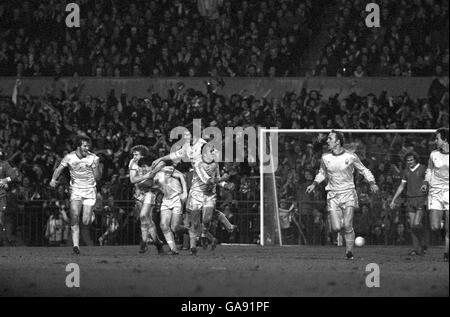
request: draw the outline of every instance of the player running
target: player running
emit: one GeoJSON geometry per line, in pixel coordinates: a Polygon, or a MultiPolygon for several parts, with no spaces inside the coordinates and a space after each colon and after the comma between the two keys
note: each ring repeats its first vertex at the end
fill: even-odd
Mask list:
{"type": "Polygon", "coordinates": [[[326,141],[331,152],[322,155],[320,169],[312,184],[307,187],[306,193],[312,193],[317,185],[326,179],[328,183],[324,189],[328,191],[327,196],[327,208],[330,214],[331,225],[334,232],[338,232],[344,229],[344,235],[346,243],[346,255],[347,259],[354,259],[353,251],[355,236],[353,224],[354,209],[358,207],[358,198],[355,188],[353,171],[354,172],[355,167],[370,185],[370,189],[374,193],[378,192],[378,186],[376,185],[374,175],[362,163],[357,155],[344,149],[345,138],[342,132],[331,130],[326,141]]]}
{"type": "Polygon", "coordinates": [[[448,262],[449,254],[449,141],[448,143],[449,132],[449,128],[441,128],[436,131],[435,141],[438,149],[432,152],[430,156],[424,182],[422,186],[422,192],[428,192],[428,208],[430,211],[430,218],[431,228],[433,231],[437,231],[441,229],[441,224],[442,218],[445,212],[445,229],[446,233],[445,238],[445,246],[444,261],[448,262]]]}
{"type": "Polygon", "coordinates": [[[79,223],[79,218],[82,210],[82,222],[86,230],[93,221],[93,210],[96,200],[96,180],[100,178],[99,161],[99,157],[89,151],[91,144],[90,138],[86,136],[78,136],[76,141],[77,149],[64,157],[59,165],[54,172],[49,185],[53,188],[57,187],[59,177],[64,168],[68,167],[70,172],[70,212],[71,228],[73,244],[73,254],[80,254],[79,241],[80,230],[79,223]]]}
{"type": "Polygon", "coordinates": [[[6,208],[6,191],[9,186],[8,184],[13,181],[16,177],[16,173],[9,163],[3,160],[4,154],[2,147],[0,145],[0,241],[8,241],[6,229],[6,225],[4,219],[6,208]]]}
{"type": "Polygon", "coordinates": [[[156,202],[156,197],[157,193],[153,187],[153,176],[157,173],[157,169],[151,169],[144,161],[149,153],[149,151],[147,147],[143,145],[136,145],[131,150],[133,157],[129,164],[129,172],[130,182],[135,185],[135,192],[134,196],[136,204],[135,208],[139,211],[139,215],[141,226],[141,241],[139,253],[145,253],[148,247],[148,243],[152,241],[155,245],[159,254],[163,253],[162,243],[158,237],[157,230],[153,218],[153,212],[156,202]],[[150,234],[151,241],[148,239],[150,234]]]}
{"type": "Polygon", "coordinates": [[[406,168],[403,173],[401,182],[390,204],[391,209],[395,209],[395,201],[401,194],[406,186],[407,192],[406,203],[409,216],[409,220],[413,245],[413,249],[408,255],[423,255],[427,248],[425,239],[426,229],[423,223],[426,201],[426,194],[421,191],[421,186],[425,178],[426,167],[419,163],[419,158],[416,152],[410,152],[405,155],[406,168]]]}
{"type": "Polygon", "coordinates": [[[201,149],[202,156],[202,160],[194,164],[194,173],[190,190],[186,206],[189,226],[190,246],[191,254],[196,255],[197,251],[196,246],[198,233],[201,225],[202,235],[202,244],[205,245],[205,239],[211,240],[214,249],[216,241],[210,232],[210,227],[213,214],[215,210],[216,200],[216,185],[229,189],[233,189],[233,184],[225,181],[229,175],[220,176],[219,164],[215,160],[217,152],[212,145],[204,144],[201,149]]]}

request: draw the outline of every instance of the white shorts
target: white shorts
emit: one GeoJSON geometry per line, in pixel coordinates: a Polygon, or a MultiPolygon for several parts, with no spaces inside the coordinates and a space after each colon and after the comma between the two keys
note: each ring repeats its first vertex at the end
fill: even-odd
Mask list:
{"type": "Polygon", "coordinates": [[[216,195],[205,195],[201,193],[189,193],[189,194],[186,205],[186,209],[193,210],[199,210],[203,208],[203,207],[207,208],[209,207],[214,208],[216,204],[216,195]]]}
{"type": "Polygon", "coordinates": [[[428,194],[428,209],[431,210],[443,210],[448,211],[449,209],[449,190],[447,189],[441,189],[435,188],[437,189],[430,189],[429,193],[428,194]]]}
{"type": "Polygon", "coordinates": [[[165,199],[163,198],[161,206],[161,214],[167,213],[171,212],[172,214],[181,215],[182,213],[182,206],[181,201],[179,196],[176,196],[171,199],[165,199]]]}
{"type": "Polygon", "coordinates": [[[71,188],[71,192],[70,201],[82,201],[82,205],[89,206],[94,206],[96,202],[96,189],[97,188],[94,187],[90,188],[71,188]]]}
{"type": "Polygon", "coordinates": [[[355,189],[351,189],[337,192],[335,191],[329,191],[327,194],[327,208],[329,212],[342,211],[346,209],[344,208],[351,207],[358,208],[358,200],[357,193],[355,189]]]}

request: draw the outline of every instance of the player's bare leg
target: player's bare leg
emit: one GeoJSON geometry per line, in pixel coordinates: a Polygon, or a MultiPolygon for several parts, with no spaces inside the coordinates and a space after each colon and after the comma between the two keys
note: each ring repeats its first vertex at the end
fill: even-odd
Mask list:
{"type": "Polygon", "coordinates": [[[208,241],[213,244],[214,244],[215,240],[215,237],[211,234],[210,229],[213,215],[215,208],[216,207],[203,207],[202,210],[202,229],[201,240],[203,248],[207,249],[207,243],[208,241]]]}
{"type": "Polygon", "coordinates": [[[225,227],[228,232],[232,233],[237,227],[236,225],[231,224],[227,217],[226,217],[224,213],[216,209],[215,210],[214,212],[217,218],[225,227]]]}
{"type": "Polygon", "coordinates": [[[349,257],[349,254],[353,255],[353,251],[355,238],[355,233],[353,227],[354,207],[346,207],[344,210],[343,218],[344,222],[344,236],[346,244],[346,253],[348,258],[352,258],[352,256],[349,257]]]}
{"type": "Polygon", "coordinates": [[[90,225],[92,224],[93,220],[93,205],[89,205],[83,204],[82,209],[83,210],[82,215],[82,225],[80,229],[80,233],[83,238],[84,242],[88,245],[93,245],[92,238],[91,240],[90,233],[90,225]]]}
{"type": "Polygon", "coordinates": [[[422,223],[424,212],[423,208],[419,208],[414,212],[409,212],[409,220],[411,229],[411,233],[413,245],[413,251],[409,254],[414,255],[422,255],[423,253],[422,246],[426,243],[422,240],[424,240],[424,235],[423,233],[424,229],[422,223]]]}
{"type": "Polygon", "coordinates": [[[171,229],[171,224],[173,215],[172,210],[173,209],[165,208],[161,208],[161,219],[160,223],[161,229],[168,245],[170,249],[170,254],[174,255],[178,254],[178,253],[175,242],[174,235],[171,229]]]}
{"type": "MultiPolygon", "coordinates": [[[[430,210],[430,222],[431,230],[433,231],[437,231],[441,230],[441,224],[442,218],[444,215],[444,211],[442,210],[430,210]]],[[[446,245],[445,246],[445,252],[444,257],[448,262],[448,242],[449,244],[448,235],[448,211],[445,211],[445,218],[446,216],[445,223],[446,236],[445,241],[446,245]]]]}
{"type": "Polygon", "coordinates": [[[162,253],[162,244],[158,237],[155,225],[152,218],[153,205],[144,202],[140,213],[141,231],[142,240],[141,244],[140,253],[144,253],[147,249],[148,237],[149,235],[154,242],[158,250],[158,253],[162,253]]]}
{"type": "Polygon", "coordinates": [[[80,215],[82,207],[82,201],[80,200],[75,200],[70,202],[70,212],[71,230],[73,245],[73,250],[74,254],[80,254],[79,243],[80,229],[79,225],[80,215]]]}
{"type": "Polygon", "coordinates": [[[189,229],[190,247],[191,253],[192,255],[196,255],[197,251],[197,239],[200,228],[200,220],[201,210],[191,210],[187,209],[188,225],[189,229]]]}

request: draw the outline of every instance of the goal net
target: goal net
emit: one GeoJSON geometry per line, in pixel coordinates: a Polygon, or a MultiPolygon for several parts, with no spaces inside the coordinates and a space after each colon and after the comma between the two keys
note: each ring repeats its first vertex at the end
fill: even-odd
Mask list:
{"type": "MultiPolygon", "coordinates": [[[[326,180],[311,194],[305,194],[306,187],[312,183],[319,168],[322,154],[328,151],[327,137],[330,130],[263,129],[259,130],[260,197],[260,245],[317,244],[317,228],[325,228],[327,220],[325,184],[326,180]]],[[[381,191],[375,196],[369,192],[367,184],[355,170],[354,177],[360,203],[366,203],[374,208],[379,213],[388,200],[393,196],[399,184],[404,167],[404,155],[412,150],[419,155],[420,162],[426,166],[430,152],[435,149],[434,138],[435,130],[338,130],[344,133],[346,150],[356,153],[364,165],[371,170],[375,177],[381,191]]],[[[358,234],[357,223],[354,223],[355,230],[358,234]]]]}

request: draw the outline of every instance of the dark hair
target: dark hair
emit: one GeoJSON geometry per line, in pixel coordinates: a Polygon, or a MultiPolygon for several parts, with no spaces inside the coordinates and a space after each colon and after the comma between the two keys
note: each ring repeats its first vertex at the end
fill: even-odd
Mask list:
{"type": "Polygon", "coordinates": [[[340,141],[340,145],[343,146],[345,143],[345,138],[343,133],[339,131],[333,130],[329,133],[334,133],[337,139],[340,141]]]}
{"type": "Polygon", "coordinates": [[[151,156],[146,156],[142,157],[142,158],[138,160],[138,166],[141,167],[145,165],[150,166],[152,165],[153,160],[151,156]]]}
{"type": "Polygon", "coordinates": [[[77,147],[81,146],[83,142],[87,142],[88,144],[92,144],[91,140],[88,136],[82,135],[76,137],[76,143],[75,143],[77,147]]]}
{"type": "Polygon", "coordinates": [[[408,157],[411,157],[412,156],[417,164],[419,161],[419,155],[414,151],[410,151],[406,153],[404,157],[404,161],[406,164],[406,159],[407,161],[408,157]]]}
{"type": "Polygon", "coordinates": [[[442,140],[448,142],[449,133],[449,129],[447,128],[442,127],[440,128],[436,131],[436,135],[439,134],[440,134],[442,140]]]}
{"type": "Polygon", "coordinates": [[[148,156],[149,152],[149,149],[144,145],[137,145],[131,148],[131,153],[135,152],[139,152],[143,157],[148,156]]]}

